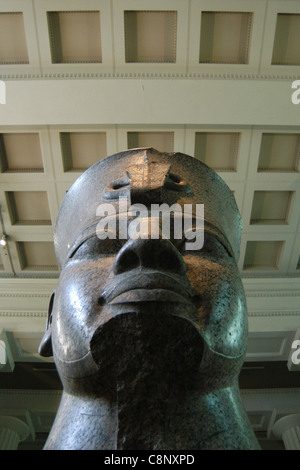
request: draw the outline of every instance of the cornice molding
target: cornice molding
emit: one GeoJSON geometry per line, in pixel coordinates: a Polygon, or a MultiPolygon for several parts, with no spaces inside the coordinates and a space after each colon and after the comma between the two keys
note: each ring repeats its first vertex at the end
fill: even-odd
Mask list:
{"type": "Polygon", "coordinates": [[[248,317],[273,317],[292,316],[299,316],[299,323],[300,321],[300,310],[295,310],[297,311],[252,311],[254,312],[248,311],[248,317]]]}
{"type": "Polygon", "coordinates": [[[14,293],[1,293],[0,291],[0,297],[14,297],[12,298],[19,297],[26,297],[33,298],[31,297],[40,298],[38,297],[45,298],[49,298],[49,293],[22,293],[18,292],[14,293]]]}
{"type": "Polygon", "coordinates": [[[282,394],[291,393],[289,394],[295,393],[299,394],[300,392],[300,387],[298,388],[280,388],[260,389],[240,389],[241,395],[262,395],[260,394],[269,395],[282,394]]]}
{"type": "MultiPolygon", "coordinates": [[[[0,396],[9,395],[32,395],[55,396],[60,396],[63,392],[60,390],[44,390],[22,389],[0,389],[0,396]]],[[[300,387],[298,388],[272,388],[266,389],[268,388],[260,389],[240,389],[241,395],[255,395],[266,394],[270,395],[286,393],[300,393],[300,387]]]]}
{"type": "MultiPolygon", "coordinates": [[[[292,316],[300,316],[300,310],[294,310],[288,311],[248,311],[248,317],[271,317],[292,316]]],[[[46,308],[45,311],[33,312],[35,311],[0,311],[0,317],[14,317],[25,318],[29,317],[40,318],[46,318],[47,314],[46,308]]]]}
{"type": "Polygon", "coordinates": [[[61,390],[41,390],[21,389],[0,389],[0,396],[11,395],[23,395],[21,396],[28,395],[34,395],[53,396],[61,396],[62,392],[61,390]]]}
{"type": "Polygon", "coordinates": [[[300,291],[269,291],[249,292],[245,291],[246,297],[300,297],[300,291]]]}
{"type": "Polygon", "coordinates": [[[0,317],[12,317],[25,318],[29,317],[40,318],[44,318],[47,316],[47,312],[46,310],[43,312],[34,312],[14,311],[0,311],[0,317]]]}
{"type": "Polygon", "coordinates": [[[254,80],[287,81],[299,79],[299,75],[254,74],[218,73],[169,73],[128,72],[116,73],[95,73],[97,72],[84,73],[80,72],[76,73],[72,72],[59,73],[6,73],[0,74],[0,79],[5,80],[46,80],[53,79],[57,80],[74,79],[152,79],[189,79],[209,79],[222,80],[226,79],[231,80],[254,80]]]}
{"type": "Polygon", "coordinates": [[[275,274],[269,273],[265,274],[246,274],[243,270],[241,273],[241,277],[243,281],[257,281],[261,280],[265,281],[270,280],[275,280],[279,281],[282,280],[286,281],[290,279],[296,280],[300,281],[300,274],[285,274],[279,273],[275,274]]]}
{"type": "MultiPolygon", "coordinates": [[[[32,395],[55,396],[60,396],[63,392],[60,390],[44,390],[22,389],[0,389],[0,396],[11,395],[32,395]]],[[[260,394],[268,395],[283,394],[281,393],[287,394],[298,393],[298,395],[300,391],[300,387],[298,388],[275,388],[253,389],[240,389],[241,395],[262,395],[260,394]]]]}
{"type": "MultiPolygon", "coordinates": [[[[43,285],[36,283],[36,290],[31,286],[29,291],[25,292],[21,290],[26,287],[27,283],[19,282],[18,285],[13,282],[5,283],[6,279],[0,279],[0,297],[7,298],[32,298],[30,297],[39,298],[48,298],[51,294],[57,282],[56,278],[53,284],[43,285]],[[40,292],[41,287],[45,289],[44,292],[40,292]],[[11,292],[7,292],[7,289],[11,290],[11,292]]],[[[277,290],[275,284],[273,289],[269,289],[263,290],[263,285],[260,285],[261,289],[259,290],[253,290],[253,285],[251,290],[247,290],[247,285],[245,285],[245,294],[247,298],[254,297],[300,297],[300,284],[299,288],[282,290],[277,290]]]]}
{"type": "MultiPolygon", "coordinates": [[[[245,291],[246,297],[300,297],[300,292],[291,292],[287,291],[277,292],[278,291],[266,292],[262,291],[258,292],[249,292],[245,291]]],[[[43,293],[29,292],[24,293],[22,292],[15,292],[8,293],[0,292],[0,297],[7,298],[48,298],[52,294],[47,292],[43,293]]]]}

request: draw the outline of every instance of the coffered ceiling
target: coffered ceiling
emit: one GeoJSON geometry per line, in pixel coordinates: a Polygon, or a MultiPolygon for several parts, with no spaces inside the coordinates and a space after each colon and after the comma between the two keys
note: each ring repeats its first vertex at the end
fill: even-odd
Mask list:
{"type": "MultiPolygon", "coordinates": [[[[18,363],[43,363],[36,351],[44,329],[49,298],[59,275],[53,245],[53,230],[59,207],[68,189],[84,170],[100,159],[124,149],[150,146],[162,151],[186,153],[205,162],[219,173],[234,193],[244,224],[239,267],[245,288],[249,313],[249,339],[246,365],[284,362],[292,380],[287,388],[271,380],[268,389],[285,390],[281,408],[289,411],[288,391],[300,388],[299,366],[291,363],[292,342],[300,336],[300,106],[291,95],[298,96],[295,81],[300,80],[300,1],[252,0],[88,0],[1,0],[0,5],[0,196],[1,221],[0,232],[7,235],[7,246],[0,249],[0,330],[10,358],[0,374],[4,390],[9,388],[5,379],[18,363]]],[[[264,411],[246,400],[256,431],[267,431],[275,405],[264,411]]],[[[36,425],[36,432],[45,432],[46,427],[36,425]]],[[[254,389],[248,379],[245,389],[254,389]]],[[[44,367],[53,367],[50,359],[44,367]]]]}

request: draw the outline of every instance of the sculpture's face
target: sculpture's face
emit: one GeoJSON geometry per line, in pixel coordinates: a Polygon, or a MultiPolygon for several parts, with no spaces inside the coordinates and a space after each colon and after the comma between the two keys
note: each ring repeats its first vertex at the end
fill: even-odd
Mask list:
{"type": "MultiPolygon", "coordinates": [[[[84,372],[72,372],[73,365],[90,357],[93,342],[100,340],[102,332],[117,319],[134,318],[152,315],[155,322],[161,322],[162,327],[168,329],[173,319],[179,321],[179,334],[182,325],[186,324],[208,347],[217,356],[232,358],[243,356],[246,342],[247,324],[244,292],[236,263],[220,240],[211,231],[205,231],[203,248],[195,251],[185,251],[185,240],[171,239],[112,239],[100,240],[96,234],[85,241],[75,249],[63,268],[55,295],[52,326],[52,342],[56,363],[64,365],[66,375],[88,375],[93,372],[93,367],[89,368],[88,361],[84,372]]],[[[117,340],[112,329],[110,342],[112,347],[117,340]]],[[[95,362],[101,362],[101,353],[97,352],[95,362]]],[[[199,368],[202,357],[198,356],[199,368]]]]}
{"type": "MultiPolygon", "coordinates": [[[[204,377],[236,376],[242,363],[246,347],[247,321],[244,292],[235,259],[228,252],[230,241],[234,256],[238,256],[241,227],[239,213],[230,189],[214,172],[200,162],[186,155],[161,154],[153,149],[139,149],[115,155],[100,162],[83,174],[70,190],[59,213],[55,236],[56,252],[62,269],[52,308],[52,321],[39,350],[50,356],[52,346],[54,358],[61,377],[78,378],[97,375],[103,377],[107,371],[133,361],[138,369],[142,357],[143,366],[148,360],[149,368],[158,363],[168,364],[176,358],[170,370],[187,369],[189,364],[204,377]],[[172,221],[174,230],[166,234],[163,222],[148,209],[152,204],[177,205],[176,213],[185,212],[185,203],[200,219],[204,216],[197,212],[196,204],[204,204],[205,223],[204,228],[204,245],[187,243],[178,237],[175,227],[176,215],[172,221]],[[125,208],[120,202],[115,238],[110,235],[102,240],[97,235],[98,214],[99,203],[111,203],[115,208],[121,195],[125,200],[125,208]],[[124,228],[124,216],[128,225],[132,222],[126,210],[128,201],[132,204],[145,204],[145,211],[140,219],[140,238],[136,239],[120,236],[120,225],[124,228]],[[152,222],[156,228],[153,235],[152,222]]],[[[184,232],[190,243],[191,238],[184,232]]]]}

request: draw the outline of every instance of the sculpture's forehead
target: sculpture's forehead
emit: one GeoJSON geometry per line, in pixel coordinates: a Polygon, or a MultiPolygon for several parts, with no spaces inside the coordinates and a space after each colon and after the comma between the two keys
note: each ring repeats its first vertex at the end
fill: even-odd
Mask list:
{"type": "Polygon", "coordinates": [[[84,172],[69,190],[60,209],[56,225],[54,239],[56,252],[60,267],[64,263],[70,248],[76,239],[87,231],[94,230],[99,219],[97,212],[100,205],[107,204],[112,204],[116,206],[117,212],[120,198],[125,198],[131,204],[139,203],[148,206],[155,203],[171,205],[177,203],[181,205],[188,204],[204,204],[205,220],[220,230],[228,240],[237,260],[239,250],[241,226],[241,219],[232,193],[226,184],[214,171],[198,160],[183,154],[171,154],[163,153],[148,148],[131,150],[117,154],[100,161],[84,172]]]}

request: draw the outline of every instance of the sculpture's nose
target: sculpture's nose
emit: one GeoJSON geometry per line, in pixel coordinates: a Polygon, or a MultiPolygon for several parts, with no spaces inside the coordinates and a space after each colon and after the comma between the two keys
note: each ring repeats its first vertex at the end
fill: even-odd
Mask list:
{"type": "Polygon", "coordinates": [[[186,266],[181,255],[174,245],[167,239],[137,239],[133,240],[129,240],[122,248],[119,252],[115,260],[113,270],[115,275],[123,273],[139,267],[147,268],[160,271],[165,271],[175,273],[180,275],[184,275],[186,271],[186,266]]]}

